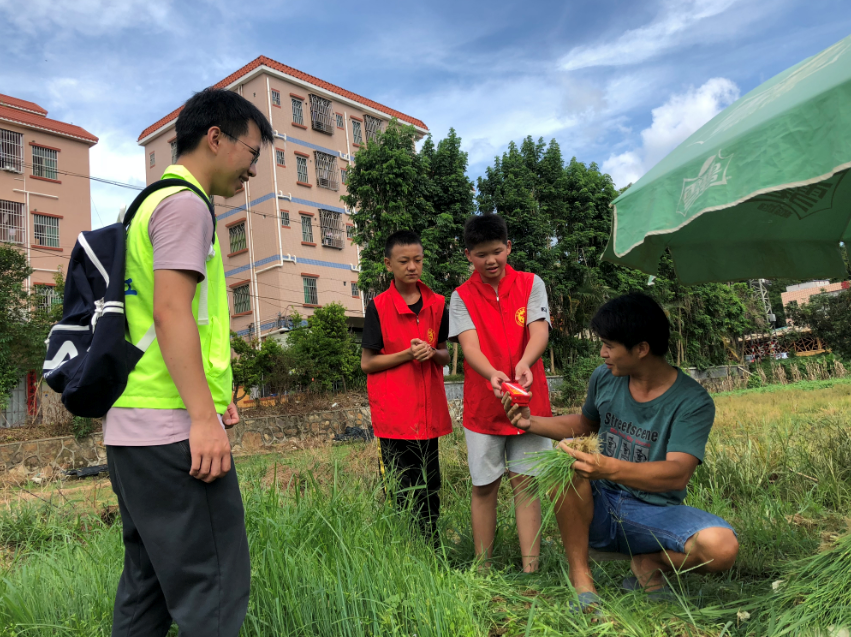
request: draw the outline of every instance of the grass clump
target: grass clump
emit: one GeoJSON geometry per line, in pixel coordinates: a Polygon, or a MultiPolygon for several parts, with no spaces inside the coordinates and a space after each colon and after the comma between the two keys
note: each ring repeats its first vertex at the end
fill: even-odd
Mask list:
{"type": "MultiPolygon", "coordinates": [[[[692,478],[686,503],[728,519],[739,536],[742,551],[732,572],[709,576],[682,573],[671,576],[678,600],[652,604],[642,592],[627,593],[619,588],[630,567],[625,561],[593,565],[594,577],[604,602],[601,616],[570,614],[568,603],[574,599],[550,497],[542,498],[541,569],[535,575],[523,576],[510,487],[505,479],[500,488],[493,566],[485,575],[476,573],[470,521],[471,484],[462,430],[440,439],[443,480],[439,551],[432,550],[384,497],[377,470],[377,445],[366,444],[286,450],[279,454],[237,459],[252,560],[252,593],[242,635],[254,637],[456,637],[530,637],[564,635],[631,637],[843,635],[830,627],[850,626],[851,540],[836,538],[846,532],[851,501],[851,392],[848,384],[716,396],[717,416],[704,461],[692,478]]],[[[72,495],[67,486],[53,498],[51,487],[27,485],[0,512],[0,637],[105,636],[110,634],[112,603],[122,562],[121,526],[100,514],[105,499],[113,500],[106,481],[98,491],[72,495]]],[[[558,449],[539,454],[551,472],[538,479],[538,490],[570,485],[573,458],[558,449]]]]}
{"type": "Polygon", "coordinates": [[[786,567],[782,578],[772,583],[773,599],[769,599],[768,609],[764,613],[765,623],[773,636],[796,635],[802,630],[815,627],[826,629],[825,634],[838,634],[840,630],[851,628],[851,533],[840,538],[833,547],[809,557],[792,562],[786,567]]]}

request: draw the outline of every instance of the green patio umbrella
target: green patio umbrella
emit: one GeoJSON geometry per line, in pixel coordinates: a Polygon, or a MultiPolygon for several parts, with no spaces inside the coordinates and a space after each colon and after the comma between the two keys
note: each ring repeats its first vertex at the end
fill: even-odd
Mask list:
{"type": "Polygon", "coordinates": [[[851,94],[851,36],[776,76],[732,104],[686,140],[613,202],[613,229],[603,259],[655,274],[663,251],[670,248],[678,279],[684,284],[764,278],[825,278],[846,276],[839,243],[851,240],[851,94]]]}

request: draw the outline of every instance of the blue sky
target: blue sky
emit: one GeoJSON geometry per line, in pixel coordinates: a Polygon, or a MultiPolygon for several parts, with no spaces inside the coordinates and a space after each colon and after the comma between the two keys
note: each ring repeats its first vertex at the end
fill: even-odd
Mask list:
{"type": "MultiPolygon", "coordinates": [[[[470,176],[475,180],[510,141],[530,135],[558,141],[566,158],[598,163],[622,186],[636,179],[718,111],[771,76],[851,34],[851,3],[846,0],[598,0],[594,2],[528,0],[524,2],[443,1],[379,3],[226,1],[111,0],[29,1],[25,10],[17,0],[0,0],[0,40],[3,44],[0,92],[38,102],[55,118],[81,125],[102,139],[91,153],[93,175],[141,185],[144,179],[144,156],[136,141],[140,131],[182,103],[192,93],[218,81],[257,56],[267,56],[422,119],[438,139],[454,126],[470,156],[470,176]]],[[[134,191],[93,183],[93,225],[112,222],[120,206],[132,200],[134,191]]]]}

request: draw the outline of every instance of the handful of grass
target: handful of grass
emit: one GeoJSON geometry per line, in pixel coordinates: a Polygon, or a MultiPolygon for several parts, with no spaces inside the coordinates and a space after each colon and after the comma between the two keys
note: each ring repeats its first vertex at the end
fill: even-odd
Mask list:
{"type": "MultiPolygon", "coordinates": [[[[528,454],[524,462],[532,461],[531,473],[537,473],[536,480],[530,482],[528,489],[533,492],[530,496],[548,497],[554,500],[560,499],[572,485],[575,459],[560,449],[555,447],[551,449],[528,454]]],[[[600,454],[600,445],[597,433],[574,438],[566,442],[566,445],[583,453],[600,454]]]]}

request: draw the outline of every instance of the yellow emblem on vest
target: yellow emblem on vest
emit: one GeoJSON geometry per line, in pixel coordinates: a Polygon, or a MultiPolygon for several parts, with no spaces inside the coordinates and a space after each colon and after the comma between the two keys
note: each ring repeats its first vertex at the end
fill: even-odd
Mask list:
{"type": "Polygon", "coordinates": [[[519,308],[515,314],[515,319],[518,325],[522,327],[525,325],[526,317],[526,307],[521,307],[523,308],[519,308]]]}
{"type": "Polygon", "coordinates": [[[427,340],[430,345],[434,346],[435,344],[435,333],[433,329],[429,328],[427,332],[427,340]]]}

